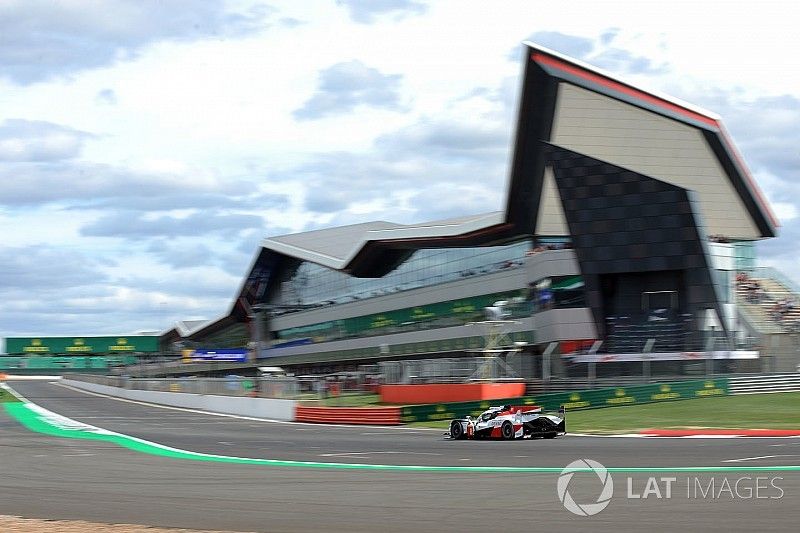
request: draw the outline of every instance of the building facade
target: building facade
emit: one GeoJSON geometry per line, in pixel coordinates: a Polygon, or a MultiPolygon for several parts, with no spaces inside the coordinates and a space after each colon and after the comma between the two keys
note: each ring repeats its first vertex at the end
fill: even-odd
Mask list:
{"type": "Polygon", "coordinates": [[[268,238],[262,244],[227,316],[192,333],[193,342],[231,345],[250,341],[259,346],[258,355],[284,365],[335,365],[398,358],[456,355],[482,348],[483,333],[476,323],[488,317],[506,319],[509,338],[534,354],[556,341],[561,353],[572,353],[600,341],[600,350],[606,354],[643,352],[646,339],[655,339],[647,350],[662,354],[680,354],[708,348],[709,335],[732,347],[739,329],[732,284],[738,262],[751,260],[752,242],[775,236],[777,222],[717,115],[683,102],[644,90],[590,66],[527,42],[523,80],[505,211],[414,225],[401,225],[382,221],[268,238]]]}

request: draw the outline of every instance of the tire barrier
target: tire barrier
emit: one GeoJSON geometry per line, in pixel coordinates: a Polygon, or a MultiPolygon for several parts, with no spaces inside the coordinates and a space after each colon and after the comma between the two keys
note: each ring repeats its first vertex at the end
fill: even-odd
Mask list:
{"type": "Polygon", "coordinates": [[[301,422],[336,424],[371,425],[401,425],[401,408],[397,407],[372,408],[354,407],[312,407],[297,405],[295,413],[295,421],[301,422]]]}

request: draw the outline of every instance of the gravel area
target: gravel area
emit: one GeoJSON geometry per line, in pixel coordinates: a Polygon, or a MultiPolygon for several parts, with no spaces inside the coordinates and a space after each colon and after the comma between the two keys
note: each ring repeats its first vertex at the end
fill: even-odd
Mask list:
{"type": "Polygon", "coordinates": [[[162,528],[128,524],[104,524],[81,521],[30,519],[4,515],[0,515],[0,530],[4,533],[234,533],[230,532],[187,529],[162,528]]]}

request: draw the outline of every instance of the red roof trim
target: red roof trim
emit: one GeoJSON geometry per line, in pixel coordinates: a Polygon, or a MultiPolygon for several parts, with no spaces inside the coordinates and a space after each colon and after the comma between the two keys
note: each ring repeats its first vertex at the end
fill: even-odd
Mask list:
{"type": "Polygon", "coordinates": [[[754,180],[750,172],[741,155],[729,136],[726,129],[722,124],[719,124],[720,135],[724,143],[736,161],[751,189],[755,194],[758,201],[768,216],[774,227],[780,227],[780,223],[771,208],[769,204],[764,197],[762,192],[754,180]]]}
{"type": "Polygon", "coordinates": [[[779,228],[780,224],[758,186],[752,177],[746,164],[727,134],[721,122],[709,117],[659,97],[631,87],[606,77],[548,55],[534,51],[531,56],[532,60],[605,87],[668,111],[676,113],[688,118],[710,126],[720,133],[721,138],[732,154],[761,207],[775,227],[779,228]]]}
{"type": "Polygon", "coordinates": [[[600,85],[607,88],[671,112],[677,113],[691,119],[705,124],[717,129],[719,125],[715,119],[686,108],[664,99],[626,85],[616,81],[542,53],[534,52],[531,57],[535,61],[600,85]]]}

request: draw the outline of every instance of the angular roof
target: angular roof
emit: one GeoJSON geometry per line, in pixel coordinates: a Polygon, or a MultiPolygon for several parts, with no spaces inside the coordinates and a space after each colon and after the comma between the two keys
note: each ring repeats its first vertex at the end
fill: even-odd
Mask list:
{"type": "Polygon", "coordinates": [[[381,243],[385,245],[391,243],[404,248],[420,241],[435,241],[441,239],[453,239],[500,224],[503,218],[503,212],[494,212],[486,214],[474,215],[417,224],[404,225],[381,221],[371,222],[323,229],[265,239],[262,243],[263,247],[288,256],[312,262],[338,270],[346,270],[352,263],[355,257],[366,252],[372,243],[381,243]]]}
{"type": "Polygon", "coordinates": [[[587,64],[532,43],[526,43],[523,83],[519,102],[514,149],[505,211],[405,226],[382,221],[331,228],[264,239],[230,313],[248,313],[249,304],[273,282],[272,273],[280,261],[288,259],[309,261],[358,276],[374,277],[383,275],[419,248],[495,245],[528,235],[564,234],[565,228],[559,196],[548,181],[545,146],[554,144],[696,192],[707,233],[724,235],[733,239],[757,239],[775,236],[778,222],[717,115],[691,104],[637,86],[587,64]]]}
{"type": "Polygon", "coordinates": [[[539,213],[544,166],[539,143],[545,141],[697,192],[701,212],[709,234],[724,235],[733,239],[758,239],[774,236],[778,222],[717,115],[693,105],[657,92],[646,90],[592,66],[531,43],[525,43],[527,47],[525,68],[514,157],[506,212],[510,222],[523,225],[532,233],[539,233],[528,215],[529,210],[539,213]]]}
{"type": "Polygon", "coordinates": [[[639,87],[594,67],[532,43],[524,43],[527,47],[524,77],[506,211],[412,225],[402,225],[381,221],[319,230],[265,239],[261,246],[281,254],[359,275],[370,275],[371,265],[382,265],[380,256],[401,250],[435,246],[469,246],[493,244],[526,234],[551,234],[561,227],[557,222],[543,228],[541,213],[551,221],[560,211],[557,194],[543,194],[546,171],[541,147],[542,141],[565,147],[697,192],[709,234],[720,234],[736,239],[756,239],[774,236],[778,223],[717,115],[681,100],[639,87]]]}

